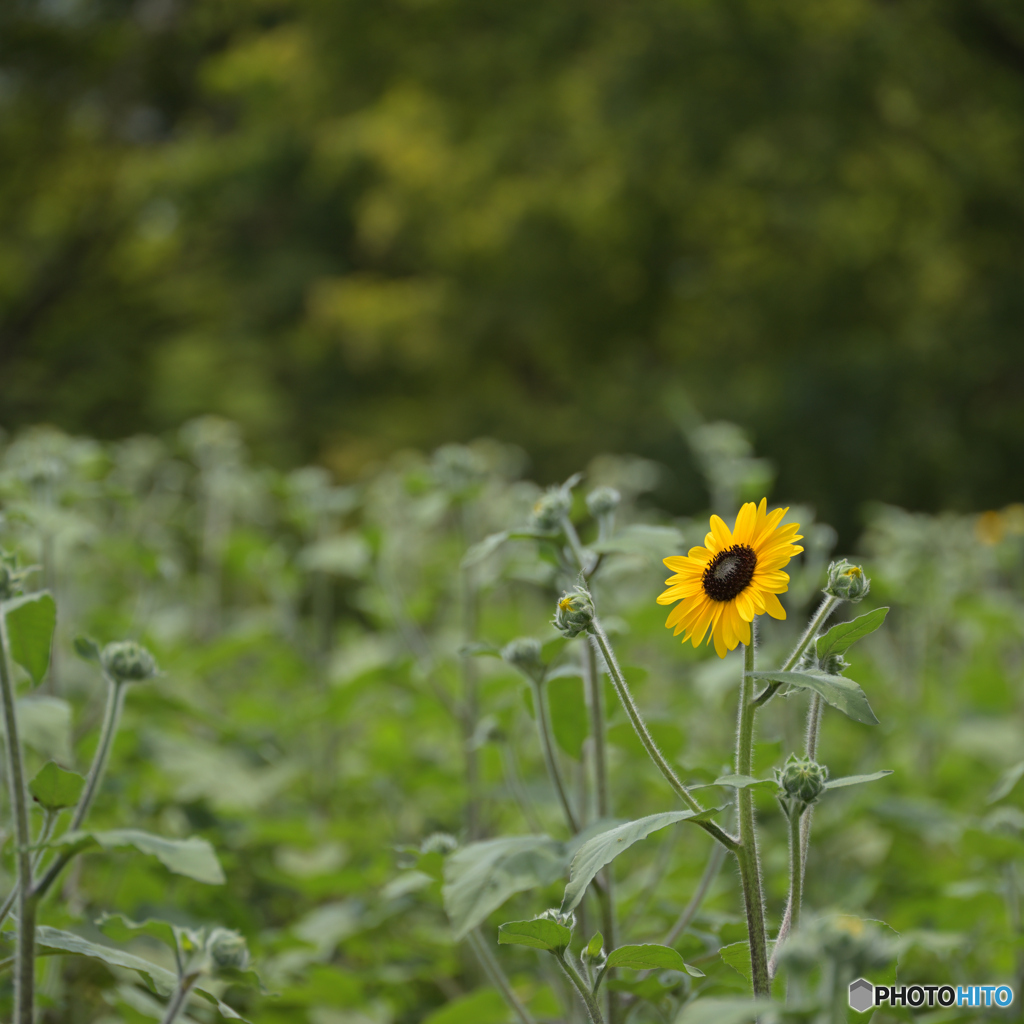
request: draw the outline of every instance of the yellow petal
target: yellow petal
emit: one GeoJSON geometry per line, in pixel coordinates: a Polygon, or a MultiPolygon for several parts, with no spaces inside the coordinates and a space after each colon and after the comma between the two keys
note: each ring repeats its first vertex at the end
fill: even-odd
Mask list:
{"type": "Polygon", "coordinates": [[[775,619],[783,620],[787,618],[785,610],[774,593],[766,592],[764,596],[765,606],[767,613],[775,619]]]}
{"type": "Polygon", "coordinates": [[[737,515],[732,533],[734,544],[750,544],[753,538],[753,533],[756,520],[756,506],[751,502],[743,505],[737,515]]]}
{"type": "Polygon", "coordinates": [[[714,541],[719,545],[719,550],[730,547],[734,543],[732,534],[722,519],[717,515],[712,515],[710,522],[711,529],[714,541]]]}

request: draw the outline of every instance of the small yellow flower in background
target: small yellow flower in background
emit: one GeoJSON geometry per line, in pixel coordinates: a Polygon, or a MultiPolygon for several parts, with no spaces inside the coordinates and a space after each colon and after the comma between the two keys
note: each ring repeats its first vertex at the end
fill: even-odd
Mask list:
{"type": "Polygon", "coordinates": [[[978,539],[981,543],[992,546],[999,544],[1002,540],[1005,532],[1005,527],[1002,514],[998,511],[990,510],[980,514],[975,521],[975,532],[978,539]]]}
{"type": "Polygon", "coordinates": [[[712,516],[704,547],[693,547],[687,555],[665,558],[664,562],[675,574],[666,581],[668,589],[656,599],[663,605],[679,602],[669,615],[665,625],[698,647],[710,630],[718,656],[723,658],[740,643],[749,644],[751,640],[751,623],[757,614],[767,613],[777,619],[785,619],[786,613],[776,595],[787,591],[790,577],[781,569],[804,548],[797,545],[799,524],[779,525],[789,508],[780,508],[768,513],[766,498],[757,507],[753,502],[742,505],[731,532],[719,515],[712,516]]]}

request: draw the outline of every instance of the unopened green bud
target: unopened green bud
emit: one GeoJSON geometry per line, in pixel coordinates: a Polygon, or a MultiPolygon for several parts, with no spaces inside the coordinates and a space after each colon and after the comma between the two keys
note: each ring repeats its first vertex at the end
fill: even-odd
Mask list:
{"type": "Polygon", "coordinates": [[[571,912],[564,913],[558,908],[550,908],[537,915],[537,919],[549,920],[573,930],[575,925],[575,915],[571,912]]]}
{"type": "Polygon", "coordinates": [[[794,811],[798,814],[817,801],[824,789],[828,774],[827,768],[810,759],[790,755],[782,769],[776,769],[776,779],[788,799],[780,798],[787,813],[794,811]]]}
{"type": "Polygon", "coordinates": [[[137,682],[146,680],[156,675],[158,669],[154,658],[146,648],[134,641],[111,642],[105,646],[100,655],[101,665],[108,676],[116,682],[137,682]]]}
{"type": "Polygon", "coordinates": [[[457,849],[459,844],[457,839],[450,834],[442,832],[435,832],[422,841],[420,848],[421,854],[428,854],[432,853],[447,854],[457,849]]]}
{"type": "Polygon", "coordinates": [[[571,507],[571,496],[564,487],[548,489],[537,501],[532,508],[530,518],[531,525],[543,530],[554,530],[561,526],[563,517],[567,515],[571,507]]]}
{"type": "Polygon", "coordinates": [[[822,671],[832,675],[840,675],[851,665],[843,655],[834,653],[829,655],[822,661],[820,666],[822,671]]]}
{"type": "Polygon", "coordinates": [[[588,494],[586,501],[587,507],[592,516],[599,519],[615,512],[621,501],[621,494],[617,489],[606,486],[596,488],[588,494]]]}
{"type": "Polygon", "coordinates": [[[590,631],[595,617],[595,610],[591,596],[586,589],[576,586],[573,591],[563,594],[557,604],[553,624],[566,638],[576,637],[581,633],[590,631]]]}
{"type": "Polygon", "coordinates": [[[503,648],[501,653],[504,660],[531,678],[539,681],[544,676],[544,666],[541,656],[541,645],[539,641],[533,638],[522,637],[512,640],[503,648]]]}
{"type": "Polygon", "coordinates": [[[867,595],[870,589],[870,581],[860,566],[854,565],[845,559],[830,563],[828,570],[828,583],[824,589],[825,593],[834,597],[852,602],[857,602],[867,595]]]}
{"type": "Polygon", "coordinates": [[[211,932],[206,945],[206,949],[215,968],[244,971],[247,967],[249,962],[249,955],[245,938],[238,932],[223,928],[216,928],[211,932]]]}

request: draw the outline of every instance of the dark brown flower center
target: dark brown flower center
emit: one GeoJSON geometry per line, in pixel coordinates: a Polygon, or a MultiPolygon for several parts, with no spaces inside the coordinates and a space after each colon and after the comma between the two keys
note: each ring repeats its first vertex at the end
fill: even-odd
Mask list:
{"type": "Polygon", "coordinates": [[[722,602],[731,600],[744,590],[752,580],[758,560],[753,549],[747,545],[733,545],[715,555],[703,572],[702,583],[704,591],[711,600],[722,602]]]}

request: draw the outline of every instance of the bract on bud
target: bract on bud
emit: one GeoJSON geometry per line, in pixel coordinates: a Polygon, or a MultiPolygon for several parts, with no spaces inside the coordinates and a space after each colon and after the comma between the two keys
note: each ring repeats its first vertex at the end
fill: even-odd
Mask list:
{"type": "Polygon", "coordinates": [[[828,582],[824,590],[827,595],[852,602],[857,602],[867,595],[870,589],[870,581],[860,566],[854,565],[845,559],[830,563],[828,570],[828,582]]]}
{"type": "Polygon", "coordinates": [[[563,517],[568,514],[571,507],[571,494],[563,487],[548,489],[537,501],[531,510],[530,519],[531,525],[542,530],[554,530],[560,527],[563,517]]]}
{"type": "Polygon", "coordinates": [[[586,501],[587,507],[592,516],[599,519],[612,513],[618,508],[621,500],[620,492],[614,488],[606,486],[601,486],[596,488],[587,495],[586,501]]]}
{"type": "Polygon", "coordinates": [[[543,678],[545,668],[541,656],[541,645],[539,641],[533,638],[522,637],[511,641],[501,650],[502,658],[509,664],[518,669],[530,678],[539,681],[543,678]]]}
{"type": "Polygon", "coordinates": [[[155,676],[158,670],[154,657],[146,648],[134,641],[111,642],[105,646],[100,655],[100,662],[107,675],[116,682],[139,682],[155,676]]]}
{"type": "Polygon", "coordinates": [[[576,637],[581,633],[590,631],[595,617],[595,610],[591,596],[586,589],[578,586],[563,595],[557,603],[553,624],[566,638],[576,637]]]}
{"type": "Polygon", "coordinates": [[[247,967],[250,960],[245,938],[238,932],[223,928],[216,928],[210,934],[206,945],[206,949],[215,968],[220,969],[230,969],[244,971],[247,967]]]}
{"type": "Polygon", "coordinates": [[[787,814],[802,814],[803,810],[817,801],[824,789],[828,774],[827,768],[808,758],[797,757],[791,754],[782,769],[776,769],[776,780],[785,794],[779,798],[787,814]]]}

